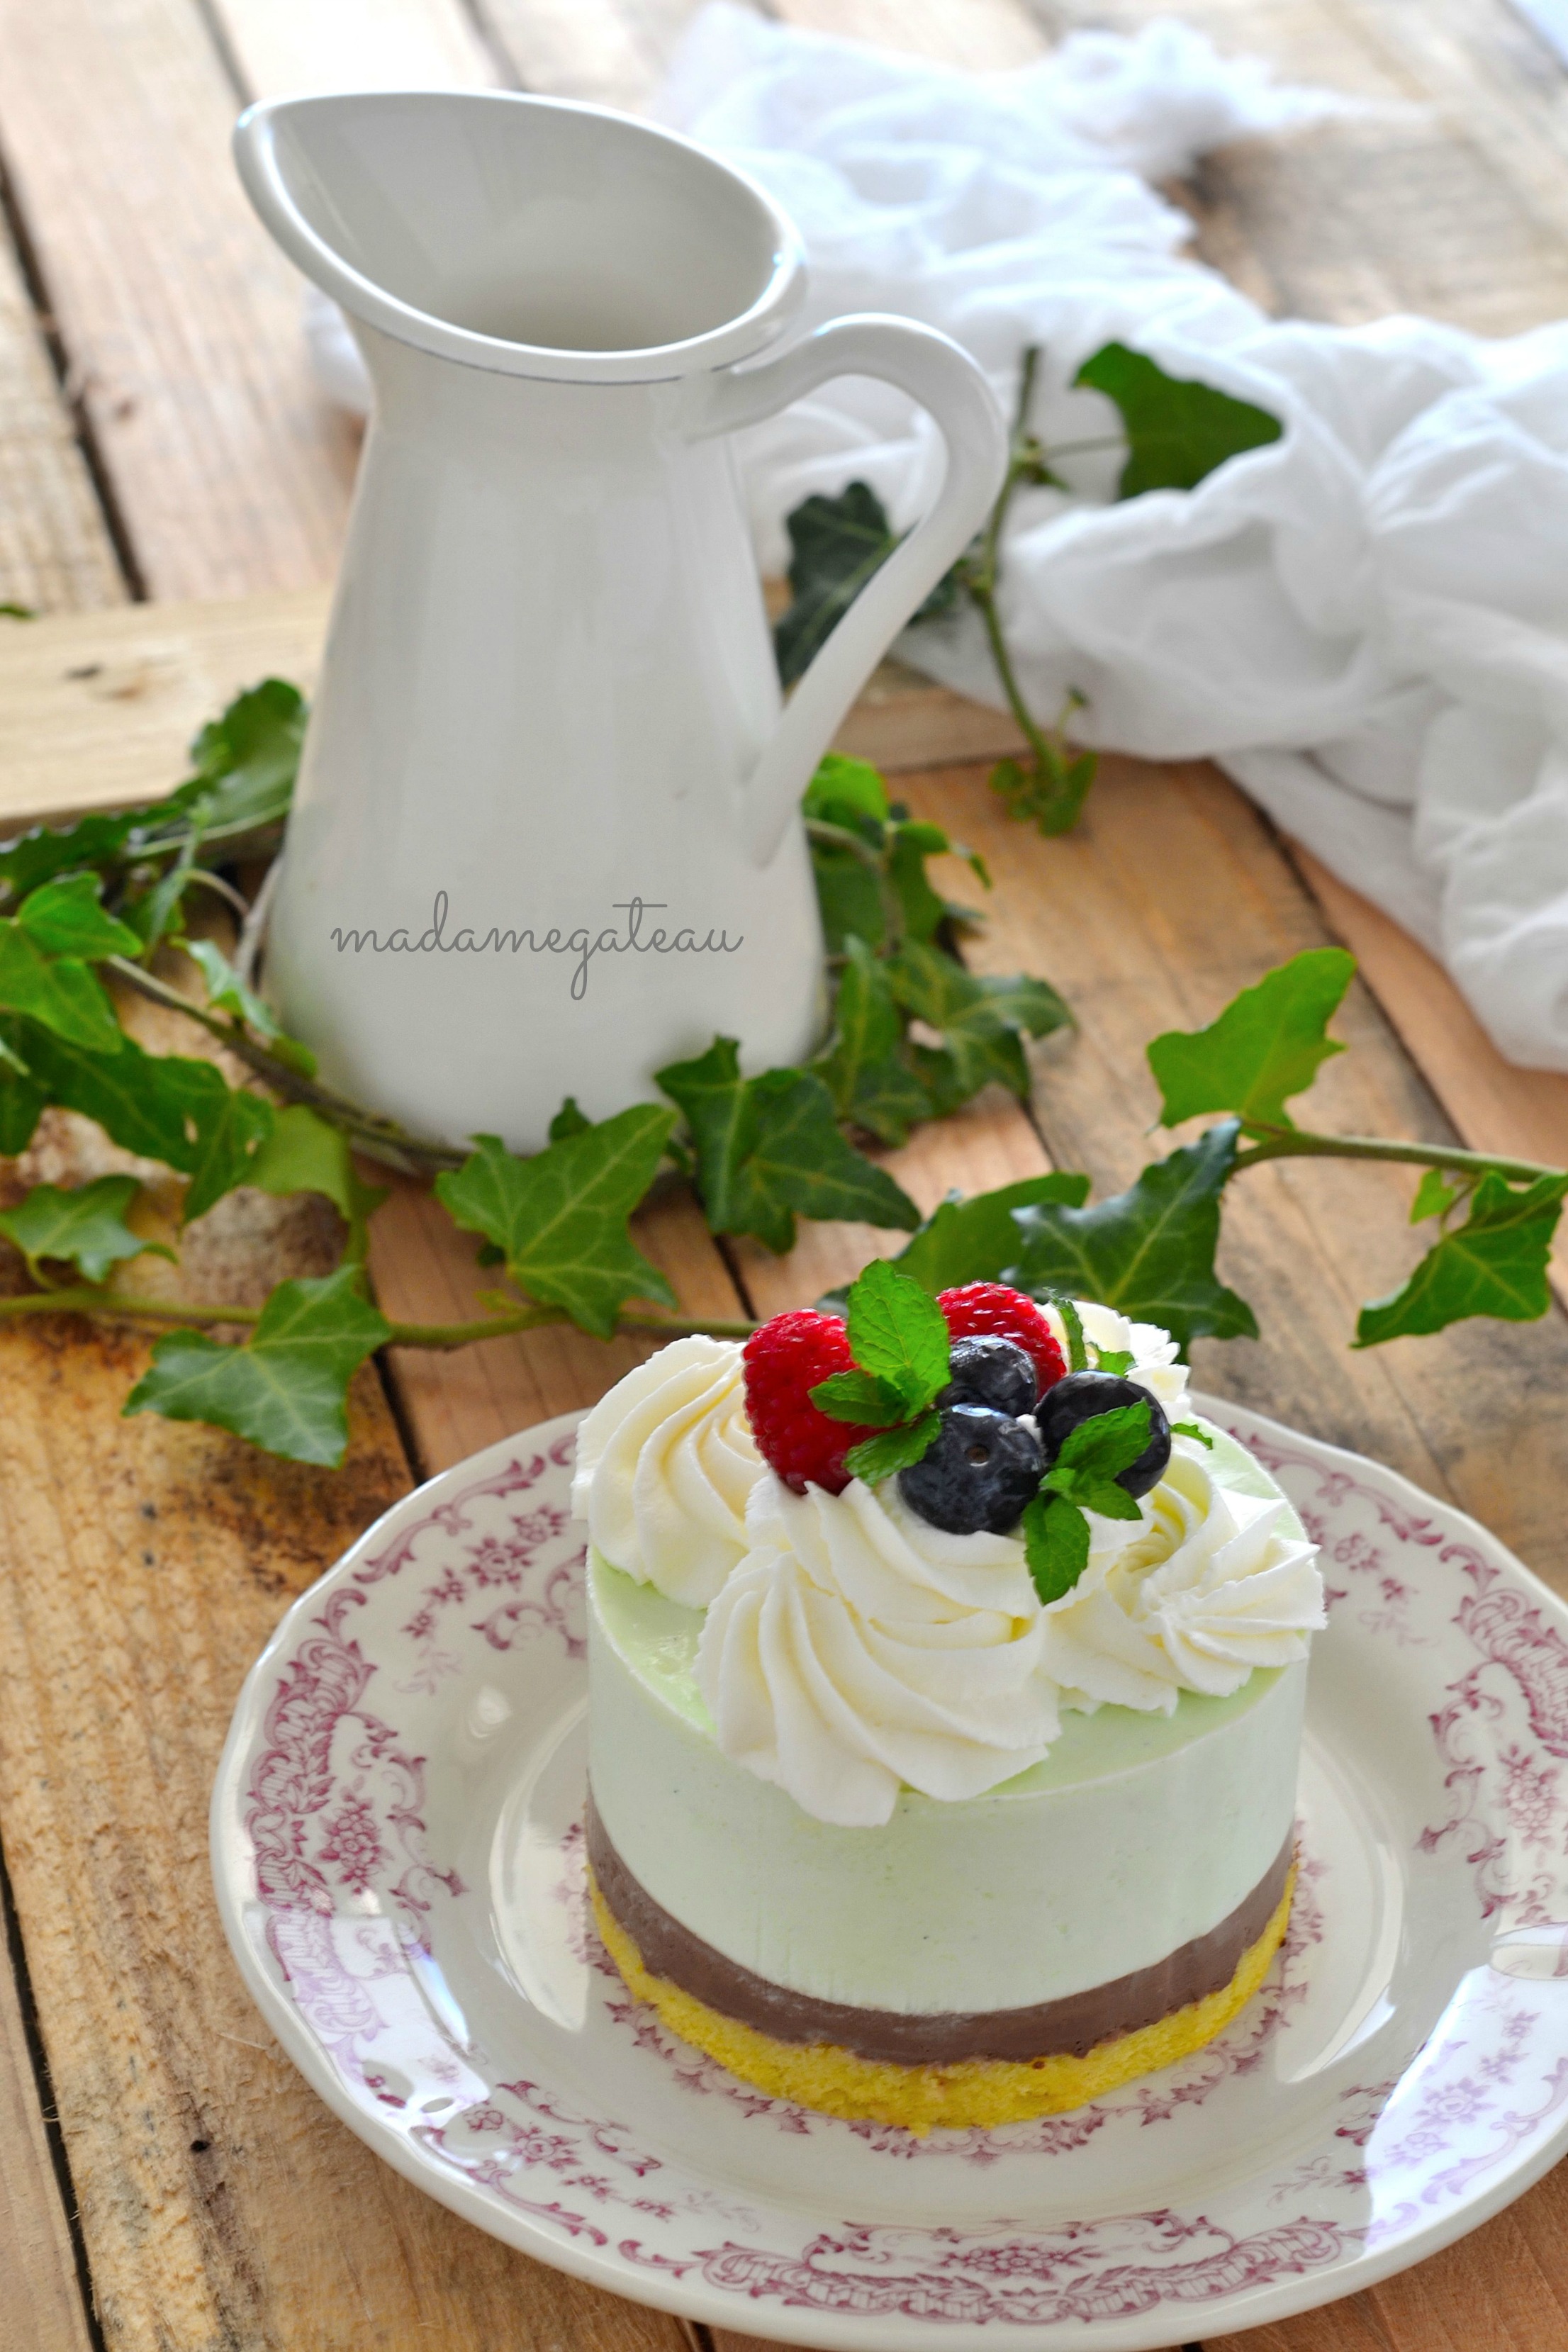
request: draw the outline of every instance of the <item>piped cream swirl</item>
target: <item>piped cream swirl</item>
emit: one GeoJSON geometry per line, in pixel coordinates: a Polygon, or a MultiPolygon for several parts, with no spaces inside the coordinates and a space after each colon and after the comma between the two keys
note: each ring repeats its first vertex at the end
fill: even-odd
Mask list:
{"type": "Polygon", "coordinates": [[[948,1801],[977,1796],[1043,1758],[1058,1729],[1056,1689],[1042,1666],[1043,1619],[1016,1537],[951,1534],[933,1528],[907,1508],[891,1480],[874,1490],[857,1480],[837,1497],[814,1486],[797,1496],[769,1473],[754,1486],[746,1516],[750,1550],[710,1607],[698,1650],[697,1675],[721,1750],[826,1822],[874,1826],[889,1819],[901,1783],[948,1801]]]}
{"type": "Polygon", "coordinates": [[[609,1563],[682,1605],[700,1609],[710,1603],[747,1550],[745,1514],[748,1496],[765,1471],[745,1419],[742,1358],[741,1346],[696,1334],[672,1342],[618,1382],[579,1426],[572,1497],[574,1515],[587,1521],[591,1542],[609,1563]]]}
{"type": "Polygon", "coordinates": [[[1142,1527],[1131,1536],[1124,1523],[1091,1516],[1089,1561],[1075,1589],[1044,1612],[1045,1661],[1068,1705],[1091,1707],[1105,1703],[1170,1713],[1181,1690],[1228,1696],[1258,1667],[1282,1667],[1307,1656],[1309,1633],[1326,1623],[1314,1546],[1290,1531],[1288,1503],[1239,1491],[1215,1477],[1200,1443],[1178,1436],[1164,1477],[1141,1505],[1142,1527]]]}

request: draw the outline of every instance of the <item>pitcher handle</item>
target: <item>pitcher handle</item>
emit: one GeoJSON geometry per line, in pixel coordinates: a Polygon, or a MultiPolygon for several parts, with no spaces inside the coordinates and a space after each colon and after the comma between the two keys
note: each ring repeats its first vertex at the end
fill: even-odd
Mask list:
{"type": "Polygon", "coordinates": [[[741,815],[744,847],[758,866],[770,863],[796,809],[802,791],[858,693],[890,644],[981,527],[999,491],[1006,462],[1006,427],[986,379],[969,354],[943,333],[899,317],[864,316],[831,322],[771,362],[728,373],[715,380],[700,429],[704,437],[761,421],[832,378],[859,374],[887,381],[908,394],[931,415],[944,439],[947,462],[942,489],[931,510],[868,582],[815,656],[796,686],[744,789],[741,815]]]}

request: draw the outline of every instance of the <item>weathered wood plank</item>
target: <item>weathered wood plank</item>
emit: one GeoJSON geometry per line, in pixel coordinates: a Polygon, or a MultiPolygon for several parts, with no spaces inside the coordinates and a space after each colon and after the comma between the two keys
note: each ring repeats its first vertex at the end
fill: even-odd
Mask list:
{"type": "Polygon", "coordinates": [[[111,605],[122,600],[127,591],[96,495],[13,250],[0,236],[0,600],[47,612],[111,605]]]}
{"type": "Polygon", "coordinates": [[[255,99],[350,89],[485,87],[497,79],[495,60],[460,0],[333,0],[330,7],[315,0],[214,0],[214,8],[247,96],[255,99]]]}
{"type": "Polygon", "coordinates": [[[773,0],[770,13],[803,27],[865,41],[891,49],[911,51],[937,62],[977,71],[1003,69],[1028,63],[1041,53],[1041,34],[1020,0],[773,0]]]}
{"type": "MultiPolygon", "coordinates": [[[[125,583],[15,253],[0,234],[0,600],[40,611],[112,605],[126,595],[125,583]]],[[[8,2332],[39,2352],[87,2352],[90,2340],[65,2210],[50,2156],[20,1993],[0,1936],[0,2294],[8,2332]]],[[[0,639],[33,624],[0,618],[0,639]]]]}
{"type": "Polygon", "coordinates": [[[275,674],[310,687],[314,681],[326,620],[328,593],[323,587],[212,604],[124,604],[114,610],[0,626],[0,833],[12,833],[33,822],[63,823],[91,809],[123,807],[160,796],[183,779],[190,739],[238,689],[275,674]]]}
{"type": "Polygon", "coordinates": [[[540,94],[582,100],[634,112],[645,109],[655,93],[679,36],[700,0],[480,0],[483,19],[522,88],[540,94]]]}
{"type": "MultiPolygon", "coordinates": [[[[1201,253],[1269,310],[1351,324],[1412,309],[1492,335],[1514,332],[1568,310],[1568,187],[1560,172],[1561,91],[1540,69],[1540,47],[1498,0],[1453,0],[1414,10],[1393,0],[1191,0],[1181,14],[1228,49],[1264,56],[1282,75],[1373,102],[1368,110],[1288,139],[1247,142],[1209,157],[1198,169],[1191,194],[1201,253]]],[[[1153,0],[1034,0],[1038,19],[1052,35],[1086,24],[1131,32],[1163,11],[1153,0]]]]}
{"type": "Polygon", "coordinates": [[[52,2167],[39,2101],[40,2086],[30,2058],[18,1990],[0,1937],[0,2294],[6,2326],[17,2346],[35,2352],[89,2352],[90,2343],[68,2226],[52,2167]]]}
{"type": "Polygon", "coordinates": [[[213,597],[321,580],[336,561],[357,436],[314,389],[300,326],[300,282],[253,218],[229,161],[228,134],[237,105],[195,0],[54,0],[47,9],[6,0],[0,6],[0,124],[13,193],[34,242],[79,390],[143,577],[153,594],[213,597]]]}

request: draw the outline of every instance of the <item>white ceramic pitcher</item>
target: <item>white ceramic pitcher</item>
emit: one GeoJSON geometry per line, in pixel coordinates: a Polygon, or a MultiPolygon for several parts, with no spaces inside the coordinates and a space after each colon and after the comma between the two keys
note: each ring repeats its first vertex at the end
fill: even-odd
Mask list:
{"type": "Polygon", "coordinates": [[[759,362],[798,311],[805,288],[799,237],[760,187],[686,141],[603,110],[508,94],[381,93],[283,100],[250,109],[235,135],[241,178],[278,244],[348,312],[374,383],[374,405],[270,926],[266,984],[288,1028],[312,1045],[330,1081],[419,1130],[458,1141],[483,1129],[530,1150],[568,1093],[596,1118],[650,1095],[653,1070],[729,1034],[754,1070],[807,1055],[822,1024],[822,947],[798,799],[874,662],[980,525],[1000,481],[1005,436],[993,397],[975,365],[946,337],[898,319],[848,318],[759,362]],[[728,436],[844,373],[886,378],[926,407],[944,434],[948,467],[940,497],[827,640],[784,709],[728,436]]]}

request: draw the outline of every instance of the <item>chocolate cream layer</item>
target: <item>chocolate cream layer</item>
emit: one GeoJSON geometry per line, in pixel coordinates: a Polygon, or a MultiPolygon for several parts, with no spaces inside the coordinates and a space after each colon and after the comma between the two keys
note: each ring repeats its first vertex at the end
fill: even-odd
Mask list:
{"type": "Polygon", "coordinates": [[[772,1982],[724,1956],[678,1921],[653,1898],[620,1859],[589,1797],[585,1817],[586,1853],[600,1894],[652,1975],[676,1984],[709,2008],[788,2044],[830,2044],[870,2060],[904,2064],[946,2063],[969,2059],[1020,2061],[1063,2053],[1083,2055],[1102,2042],[1145,2027],[1230,1983],[1243,1955],[1261,1936],[1282,1895],[1293,1856],[1293,1832],[1258,1884],[1220,1924],[1152,1966],[1069,1996],[1033,2006],[972,2013],[909,2014],[825,2000],[772,1982]]]}

